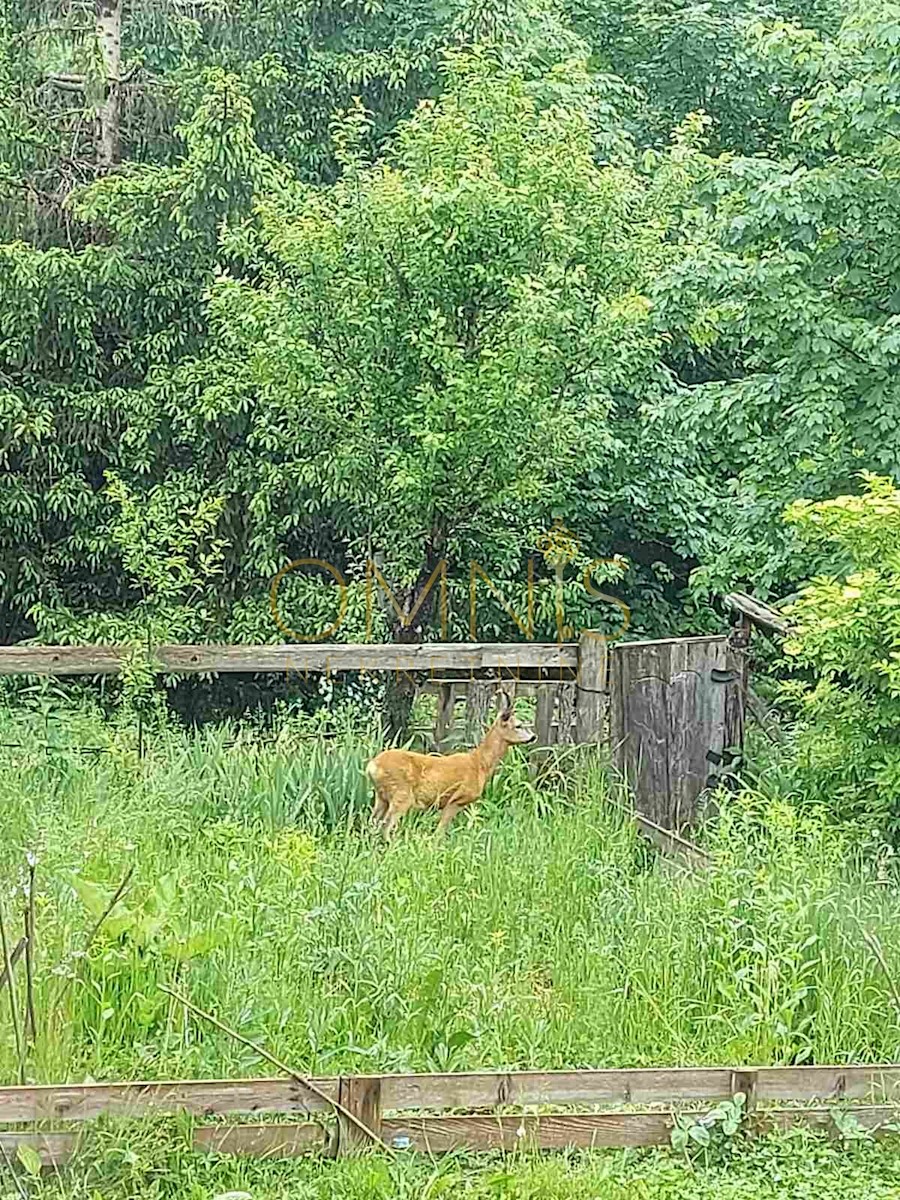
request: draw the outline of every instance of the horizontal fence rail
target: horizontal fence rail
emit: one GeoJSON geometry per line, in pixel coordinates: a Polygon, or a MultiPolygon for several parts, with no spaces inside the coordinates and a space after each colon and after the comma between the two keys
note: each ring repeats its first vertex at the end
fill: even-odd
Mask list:
{"type": "Polygon", "coordinates": [[[862,1127],[876,1132],[895,1122],[900,1104],[900,1063],[891,1065],[733,1068],[723,1067],[363,1076],[313,1079],[314,1092],[298,1080],[277,1078],[235,1080],[114,1083],[0,1088],[0,1147],[13,1156],[20,1145],[33,1147],[46,1165],[63,1164],[90,1142],[87,1123],[102,1116],[128,1120],[183,1112],[218,1123],[198,1123],[192,1136],[197,1151],[244,1155],[288,1156],[313,1152],[342,1155],[357,1152],[367,1139],[343,1117],[334,1127],[335,1104],[347,1109],[390,1148],[431,1153],[458,1149],[490,1150],[650,1146],[668,1144],[677,1112],[687,1106],[692,1119],[701,1119],[709,1106],[741,1092],[747,1097],[748,1130],[756,1132],[800,1126],[833,1131],[835,1105],[852,1114],[862,1127]],[[221,1118],[277,1115],[312,1117],[300,1123],[224,1123],[221,1118]],[[577,1106],[594,1111],[527,1111],[554,1105],[577,1106]],[[47,1122],[66,1122],[66,1129],[34,1129],[47,1122]],[[632,1105],[654,1106],[641,1111],[614,1111],[632,1105]]]}
{"type": "MultiPolygon", "coordinates": [[[[174,674],[280,672],[336,673],[350,671],[428,672],[435,671],[551,672],[558,678],[572,678],[577,668],[578,646],[573,643],[470,643],[372,644],[316,644],[232,645],[207,644],[155,646],[152,651],[162,671],[174,674]]],[[[0,647],[0,675],[34,674],[55,676],[106,675],[119,673],[129,648],[110,645],[62,646],[22,646],[0,647]]]]}

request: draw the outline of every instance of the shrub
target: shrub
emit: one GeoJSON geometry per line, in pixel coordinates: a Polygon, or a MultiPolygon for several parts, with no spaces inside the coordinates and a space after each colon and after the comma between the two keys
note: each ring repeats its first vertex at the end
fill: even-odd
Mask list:
{"type": "Polygon", "coordinates": [[[865,819],[893,841],[900,839],[900,492],[891,479],[866,474],[864,492],[821,502],[797,501],[785,515],[809,547],[820,552],[823,572],[806,584],[788,612],[794,630],[784,649],[800,667],[809,669],[817,681],[793,685],[802,713],[798,745],[803,769],[815,795],[822,796],[840,819],[865,819]]]}

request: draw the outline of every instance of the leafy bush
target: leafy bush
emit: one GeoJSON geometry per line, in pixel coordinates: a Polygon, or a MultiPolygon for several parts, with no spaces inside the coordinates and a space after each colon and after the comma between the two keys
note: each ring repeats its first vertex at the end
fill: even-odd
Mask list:
{"type": "Polygon", "coordinates": [[[795,683],[790,689],[798,700],[803,718],[798,741],[802,764],[813,789],[840,818],[865,819],[895,842],[900,838],[900,491],[890,479],[866,474],[864,492],[817,503],[798,501],[787,510],[786,518],[809,547],[820,554],[824,572],[808,582],[788,612],[795,631],[785,648],[799,666],[808,668],[817,676],[814,684],[795,683]]]}

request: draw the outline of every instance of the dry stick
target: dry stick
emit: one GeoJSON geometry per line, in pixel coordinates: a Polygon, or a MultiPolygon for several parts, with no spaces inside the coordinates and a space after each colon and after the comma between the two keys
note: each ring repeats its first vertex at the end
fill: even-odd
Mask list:
{"type": "Polygon", "coordinates": [[[264,1047],[246,1038],[213,1015],[198,1007],[185,997],[165,985],[159,985],[160,990],[180,1003],[189,1011],[205,1020],[241,1044],[254,1051],[271,1064],[307,1089],[350,1121],[374,1143],[390,1155],[395,1153],[385,1142],[357,1116],[338,1101],[331,1098],[313,1083],[311,1079],[300,1074],[273,1055],[264,1047]]]}
{"type": "Polygon", "coordinates": [[[34,958],[36,921],[35,916],[35,890],[36,862],[32,855],[29,859],[28,894],[28,901],[25,913],[25,935],[26,1019],[25,1036],[33,1044],[37,1035],[36,1016],[34,994],[34,958]]]}
{"type": "Polygon", "coordinates": [[[3,956],[4,966],[7,979],[7,986],[16,1053],[19,1066],[20,1083],[24,1084],[25,1076],[24,1049],[16,1002],[15,986],[12,963],[7,935],[3,903],[0,899],[0,950],[3,956]]]}
{"type": "MultiPolygon", "coordinates": [[[[133,864],[126,873],[109,903],[91,931],[82,950],[82,955],[86,955],[103,925],[123,895],[127,888],[135,869],[133,864]]],[[[69,976],[64,982],[52,1005],[51,1011],[55,1010],[61,1002],[73,981],[74,976],[69,976]]]]}
{"type": "MultiPolygon", "coordinates": [[[[10,964],[11,968],[15,968],[24,951],[26,943],[26,938],[22,937],[13,950],[10,956],[10,964]]],[[[4,988],[7,983],[8,975],[5,963],[0,971],[0,989],[4,988]]]]}
{"type": "Polygon", "coordinates": [[[760,697],[755,693],[753,689],[748,687],[747,692],[747,709],[769,741],[775,744],[783,744],[785,740],[783,731],[777,725],[772,727],[766,719],[767,713],[766,706],[760,697]]]}
{"type": "Polygon", "coordinates": [[[673,849],[679,852],[685,865],[693,869],[700,863],[707,867],[711,862],[711,856],[707,851],[675,832],[658,825],[643,814],[608,795],[604,801],[631,819],[640,831],[659,848],[663,849],[661,842],[665,840],[668,844],[667,849],[673,849]]]}

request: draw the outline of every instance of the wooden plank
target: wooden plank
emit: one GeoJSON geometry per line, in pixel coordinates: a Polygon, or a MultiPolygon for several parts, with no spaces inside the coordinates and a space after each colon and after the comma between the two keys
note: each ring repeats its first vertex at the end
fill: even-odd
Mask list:
{"type": "Polygon", "coordinates": [[[669,810],[668,723],[658,715],[667,713],[666,693],[668,686],[669,663],[667,653],[663,664],[655,655],[654,669],[644,669],[645,651],[630,652],[629,647],[615,646],[611,660],[611,700],[610,723],[613,766],[632,796],[635,808],[657,825],[665,824],[669,810]]]}
{"type": "MultiPolygon", "coordinates": [[[[573,644],[527,642],[513,643],[333,644],[329,643],[254,645],[172,645],[156,647],[154,652],[163,671],[175,674],[265,672],[329,673],[347,671],[391,671],[428,672],[441,670],[494,671],[536,670],[574,672],[577,666],[577,647],[573,644]]],[[[36,674],[57,676],[114,674],[119,672],[126,647],[96,646],[22,646],[0,647],[0,675],[36,674]]]]}
{"type": "Polygon", "coordinates": [[[193,1132],[193,1149],[204,1153],[257,1157],[293,1157],[318,1152],[325,1152],[327,1144],[327,1135],[323,1127],[310,1122],[299,1124],[247,1124],[232,1126],[208,1126],[196,1128],[193,1132]]]}
{"type": "MultiPolygon", "coordinates": [[[[0,1146],[13,1163],[19,1146],[26,1146],[37,1153],[43,1166],[49,1168],[64,1165],[73,1158],[82,1135],[75,1133],[0,1133],[0,1146]]],[[[3,1176],[3,1162],[0,1154],[0,1180],[3,1176]]]]}
{"type": "MultiPolygon", "coordinates": [[[[382,1079],[378,1076],[341,1078],[339,1096],[341,1106],[354,1115],[377,1138],[381,1138],[382,1122],[382,1079]]],[[[359,1126],[339,1112],[337,1118],[338,1134],[336,1151],[339,1158],[355,1154],[363,1147],[373,1145],[372,1141],[359,1126]]]]}
{"type": "Polygon", "coordinates": [[[745,723],[749,686],[749,664],[747,653],[742,649],[729,645],[726,652],[725,671],[734,676],[732,680],[725,683],[725,723],[723,741],[725,748],[739,753],[743,750],[745,735],[745,723]]]}
{"type": "Polygon", "coordinates": [[[717,634],[686,637],[619,642],[614,643],[610,649],[613,656],[620,650],[627,651],[634,648],[662,648],[675,646],[688,647],[720,642],[724,635],[717,634]]]}
{"type": "MultiPolygon", "coordinates": [[[[363,1082],[380,1078],[382,1107],[386,1111],[490,1108],[497,1105],[594,1104],[675,1104],[690,1101],[716,1101],[731,1096],[734,1076],[746,1071],[755,1074],[757,1103],[862,1100],[900,1103],[900,1064],[783,1067],[688,1067],[369,1076],[352,1077],[363,1082]]],[[[199,1116],[216,1114],[328,1112],[332,1107],[291,1079],[252,1079],[242,1080],[155,1082],[13,1087],[0,1088],[0,1125],[48,1120],[85,1121],[104,1115],[122,1118],[185,1111],[199,1116]]],[[[339,1080],[328,1078],[313,1081],[332,1101],[338,1098],[339,1080]]]]}
{"type": "Polygon", "coordinates": [[[49,646],[13,646],[0,648],[0,675],[12,675],[31,674],[56,676],[79,675],[100,675],[115,674],[119,672],[124,650],[113,646],[87,646],[71,647],[49,646]]]}
{"type": "Polygon", "coordinates": [[[757,1081],[756,1094],[757,1101],[781,1103],[822,1100],[827,1101],[862,1100],[877,1102],[900,1102],[900,1064],[867,1066],[861,1065],[845,1066],[759,1067],[755,1071],[757,1081]]]}
{"type": "Polygon", "coordinates": [[[585,631],[579,640],[578,657],[576,724],[575,741],[581,744],[598,743],[605,740],[608,696],[608,648],[606,639],[590,631],[585,631]]]}
{"type": "Polygon", "coordinates": [[[623,1104],[672,1103],[700,1100],[718,1100],[730,1097],[731,1067],[654,1069],[650,1068],[545,1072],[533,1071],[506,1073],[482,1072],[436,1075],[387,1075],[382,1077],[382,1104],[385,1111],[424,1109],[472,1109],[508,1105],[524,1106],[554,1104],[623,1104]]]}
{"type": "MultiPolygon", "coordinates": [[[[330,1105],[292,1079],[249,1079],[216,1081],[180,1081],[10,1087],[0,1087],[0,1125],[56,1119],[83,1121],[106,1115],[135,1117],[150,1113],[172,1113],[184,1111],[197,1115],[266,1112],[307,1112],[330,1111],[330,1105]]],[[[337,1099],[338,1082],[335,1078],[312,1081],[330,1098],[337,1099]]]]}
{"type": "MultiPolygon", "coordinates": [[[[481,1115],[385,1119],[381,1135],[394,1149],[434,1153],[463,1149],[492,1150],[632,1147],[668,1145],[673,1121],[671,1112],[649,1112],[491,1116],[481,1115]]],[[[289,1157],[327,1151],[327,1131],[322,1127],[307,1121],[301,1124],[250,1124],[197,1127],[193,1132],[193,1148],[204,1153],[262,1157],[289,1157]]],[[[13,1161],[20,1144],[35,1149],[45,1167],[61,1167],[75,1155],[82,1136],[77,1133],[0,1133],[0,1146],[13,1161]]],[[[755,1133],[806,1127],[821,1132],[839,1134],[834,1118],[835,1108],[818,1107],[760,1111],[752,1113],[749,1128],[755,1133]]],[[[898,1121],[898,1109],[891,1105],[847,1106],[841,1110],[876,1136],[898,1121]]]]}
{"type": "Polygon", "coordinates": [[[747,617],[753,624],[768,631],[777,633],[783,636],[789,631],[789,624],[777,610],[765,603],[744,593],[734,592],[726,595],[725,600],[729,607],[747,617]]]}
{"type": "MultiPolygon", "coordinates": [[[[614,1113],[556,1113],[520,1115],[476,1115],[388,1118],[382,1122],[382,1137],[395,1150],[432,1154],[459,1151],[503,1151],[581,1148],[587,1149],[668,1146],[675,1119],[670,1111],[614,1113]]],[[[303,1126],[281,1125],[252,1125],[196,1131],[195,1145],[225,1153],[283,1158],[308,1152],[322,1145],[322,1131],[308,1124],[303,1126]]],[[[750,1130],[757,1133],[803,1127],[826,1132],[837,1132],[833,1108],[756,1111],[751,1118],[750,1130]]],[[[897,1120],[897,1109],[891,1106],[856,1106],[842,1110],[857,1120],[862,1127],[876,1133],[897,1120]]],[[[707,1115],[700,1110],[693,1115],[699,1120],[707,1115]]]]}
{"type": "Polygon", "coordinates": [[[666,828],[676,831],[690,827],[696,820],[699,799],[713,771],[708,754],[711,750],[721,758],[725,746],[726,686],[715,678],[727,675],[728,657],[728,638],[711,639],[705,645],[673,643],[670,655],[670,685],[667,697],[669,728],[669,810],[666,820],[659,822],[666,828]]]}
{"type": "Polygon", "coordinates": [[[460,1150],[485,1151],[511,1151],[521,1149],[549,1149],[653,1146],[668,1144],[673,1123],[671,1114],[664,1112],[638,1113],[622,1113],[514,1115],[510,1116],[474,1115],[384,1120],[383,1136],[389,1146],[432,1154],[460,1150]]]}
{"type": "Polygon", "coordinates": [[[385,1111],[489,1108],[497,1105],[596,1104],[675,1104],[693,1101],[717,1101],[731,1097],[734,1073],[755,1073],[757,1102],[801,1102],[837,1100],[900,1100],[900,1064],[875,1066],[731,1067],[628,1068],[567,1071],[481,1072],[435,1075],[382,1075],[382,1106],[385,1111]]]}

